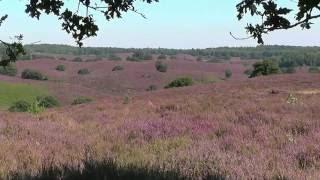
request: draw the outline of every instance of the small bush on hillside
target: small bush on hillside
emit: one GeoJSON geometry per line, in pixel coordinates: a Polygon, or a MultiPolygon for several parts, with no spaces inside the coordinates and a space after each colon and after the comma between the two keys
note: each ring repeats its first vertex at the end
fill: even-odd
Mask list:
{"type": "Polygon", "coordinates": [[[45,109],[46,108],[42,106],[39,101],[35,101],[31,103],[29,108],[27,112],[34,114],[38,114],[44,111],[45,109]]]}
{"type": "Polygon", "coordinates": [[[163,54],[159,55],[158,58],[159,60],[163,60],[167,59],[167,56],[163,54]]]}
{"type": "Polygon", "coordinates": [[[57,107],[60,105],[58,100],[55,97],[51,96],[40,96],[36,98],[36,99],[39,104],[39,106],[46,108],[50,108],[57,107]]]}
{"type": "Polygon", "coordinates": [[[177,57],[173,55],[171,56],[170,57],[171,60],[177,59],[177,57]]]}
{"type": "Polygon", "coordinates": [[[198,56],[196,60],[198,61],[202,61],[204,59],[200,56],[198,56]]]}
{"type": "Polygon", "coordinates": [[[166,64],[161,61],[156,61],[155,66],[156,70],[160,72],[167,72],[167,68],[168,68],[167,64],[166,64]]]}
{"type": "Polygon", "coordinates": [[[153,58],[151,54],[140,51],[137,51],[139,52],[135,52],[132,56],[127,57],[127,61],[141,61],[148,60],[152,60],[153,58]]]}
{"type": "Polygon", "coordinates": [[[92,102],[92,99],[91,99],[87,97],[79,97],[77,98],[73,101],[71,105],[77,105],[84,104],[92,102]]]}
{"type": "Polygon", "coordinates": [[[295,67],[291,66],[293,67],[283,68],[281,68],[281,72],[283,73],[290,74],[296,73],[296,71],[295,67]]]}
{"type": "Polygon", "coordinates": [[[10,112],[26,112],[30,109],[31,105],[29,102],[25,101],[21,101],[23,100],[19,101],[18,101],[14,103],[13,104],[9,109],[10,112]]]}
{"type": "Polygon", "coordinates": [[[259,76],[264,76],[272,74],[278,74],[280,71],[280,69],[278,65],[275,61],[271,60],[263,60],[265,61],[255,63],[253,66],[254,69],[253,70],[250,76],[250,78],[256,77],[259,76]]]}
{"type": "Polygon", "coordinates": [[[16,76],[17,72],[16,66],[12,64],[7,65],[9,66],[3,67],[5,66],[0,66],[0,74],[3,75],[12,76],[16,76]]]}
{"type": "Polygon", "coordinates": [[[68,60],[64,57],[60,57],[59,60],[64,61],[68,60]]]}
{"type": "Polygon", "coordinates": [[[63,65],[58,65],[56,68],[57,71],[65,71],[65,66],[63,65]]]}
{"type": "Polygon", "coordinates": [[[115,61],[121,61],[122,59],[122,58],[114,54],[110,54],[108,57],[108,60],[115,61]]]}
{"type": "Polygon", "coordinates": [[[145,90],[148,91],[153,91],[157,90],[157,86],[155,85],[151,85],[145,90]]]}
{"type": "Polygon", "coordinates": [[[78,74],[81,75],[85,75],[90,74],[90,71],[87,69],[86,68],[78,70],[78,74]]]}
{"type": "Polygon", "coordinates": [[[48,78],[38,71],[29,69],[26,69],[22,72],[21,77],[21,78],[25,79],[40,80],[48,80],[48,78]]]}
{"type": "Polygon", "coordinates": [[[230,69],[226,69],[228,70],[225,70],[225,77],[228,79],[232,77],[232,71],[230,69]]]}
{"type": "Polygon", "coordinates": [[[71,61],[76,62],[83,62],[82,58],[80,57],[76,57],[71,61]]]}
{"type": "Polygon", "coordinates": [[[249,76],[251,75],[253,70],[251,69],[247,69],[244,71],[244,75],[245,73],[248,77],[249,76]]]}
{"type": "Polygon", "coordinates": [[[124,67],[120,65],[115,66],[112,70],[113,71],[120,71],[124,70],[124,67]]]}
{"type": "Polygon", "coordinates": [[[308,71],[310,73],[320,73],[320,69],[317,67],[310,67],[308,71]]]}
{"type": "Polygon", "coordinates": [[[181,77],[183,78],[179,78],[175,80],[168,84],[165,88],[171,88],[180,87],[189,86],[193,85],[193,81],[192,78],[186,77],[181,77]]]}

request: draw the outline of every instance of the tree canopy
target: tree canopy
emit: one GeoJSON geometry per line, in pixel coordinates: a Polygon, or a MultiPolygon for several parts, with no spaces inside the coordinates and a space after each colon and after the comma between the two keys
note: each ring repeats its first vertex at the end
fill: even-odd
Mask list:
{"type": "MultiPolygon", "coordinates": [[[[25,12],[32,18],[40,19],[43,13],[50,15],[57,16],[61,22],[63,30],[72,35],[78,45],[81,47],[84,39],[97,35],[99,28],[95,22],[95,18],[92,12],[97,12],[102,14],[106,19],[106,21],[116,18],[121,18],[123,13],[131,11],[145,17],[143,14],[136,10],[135,5],[136,0],[79,0],[75,1],[76,10],[71,10],[65,7],[65,4],[63,0],[29,0],[26,4],[25,12]],[[81,14],[79,9],[85,8],[87,13],[81,14]]],[[[247,15],[261,18],[262,20],[261,24],[253,24],[249,23],[246,29],[251,38],[257,39],[258,44],[263,44],[263,34],[280,29],[289,29],[300,25],[304,29],[309,29],[312,24],[312,20],[320,17],[320,0],[302,0],[292,1],[297,8],[296,12],[288,7],[281,7],[276,0],[241,0],[239,4],[236,6],[238,13],[238,19],[241,20],[247,15]],[[293,21],[288,17],[293,13],[296,15],[293,21]]],[[[16,60],[18,55],[25,53],[21,41],[23,36],[19,34],[16,38],[16,42],[11,43],[0,41],[5,48],[5,56],[1,57],[0,65],[5,66],[11,62],[16,60]]],[[[8,15],[3,15],[0,19],[0,26],[7,19],[8,15]]],[[[158,0],[140,0],[146,3],[160,2],[158,0]]]]}

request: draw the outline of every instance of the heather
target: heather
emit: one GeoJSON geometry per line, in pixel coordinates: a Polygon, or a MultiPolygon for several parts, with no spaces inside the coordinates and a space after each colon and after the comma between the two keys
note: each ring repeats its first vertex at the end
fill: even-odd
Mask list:
{"type": "Polygon", "coordinates": [[[317,179],[320,175],[320,156],[319,91],[319,76],[315,74],[296,74],[292,75],[276,75],[269,77],[260,77],[240,82],[223,82],[206,85],[197,85],[190,87],[149,92],[131,97],[129,102],[123,105],[123,99],[119,97],[107,98],[87,105],[53,109],[36,115],[0,112],[0,175],[2,179],[18,178],[39,179],[46,178],[61,179],[317,179]]]}

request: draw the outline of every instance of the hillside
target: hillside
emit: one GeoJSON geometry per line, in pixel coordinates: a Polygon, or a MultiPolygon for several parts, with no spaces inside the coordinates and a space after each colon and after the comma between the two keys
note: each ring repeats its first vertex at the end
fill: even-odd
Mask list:
{"type": "Polygon", "coordinates": [[[48,177],[55,179],[61,177],[68,179],[172,179],[180,178],[203,179],[317,179],[319,175],[320,157],[319,127],[320,76],[301,73],[293,75],[277,75],[241,81],[232,81],[168,90],[161,90],[154,92],[146,92],[133,96],[125,103],[123,97],[111,97],[98,100],[94,103],[75,107],[61,108],[50,110],[38,115],[19,114],[0,112],[0,177],[27,177],[37,179],[48,177]]]}

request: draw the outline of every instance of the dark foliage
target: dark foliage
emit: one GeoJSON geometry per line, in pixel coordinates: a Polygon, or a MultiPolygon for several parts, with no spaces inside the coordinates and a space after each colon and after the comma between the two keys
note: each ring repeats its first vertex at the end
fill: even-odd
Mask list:
{"type": "Polygon", "coordinates": [[[264,76],[272,74],[276,74],[280,72],[279,66],[278,65],[275,61],[271,60],[263,60],[265,61],[255,63],[253,66],[254,69],[253,70],[252,75],[251,73],[250,78],[256,77],[259,76],[264,76]]]}
{"type": "Polygon", "coordinates": [[[226,69],[228,70],[225,70],[225,76],[227,79],[232,77],[232,71],[230,69],[226,69]]]}
{"type": "Polygon", "coordinates": [[[173,88],[180,87],[189,86],[193,85],[193,81],[192,78],[186,77],[180,77],[182,78],[177,78],[177,79],[169,83],[165,88],[173,88]]]}
{"type": "Polygon", "coordinates": [[[9,109],[10,112],[26,112],[30,109],[31,105],[29,102],[23,101],[18,101],[14,103],[9,109]]]}
{"type": "Polygon", "coordinates": [[[113,71],[120,71],[124,70],[124,67],[120,65],[115,66],[112,70],[113,71]]]}
{"type": "Polygon", "coordinates": [[[167,72],[168,66],[168,65],[163,62],[159,60],[155,62],[155,67],[157,71],[165,73],[163,72],[167,72]]]}
{"type": "Polygon", "coordinates": [[[51,96],[40,96],[36,98],[36,99],[41,107],[48,108],[58,107],[60,104],[59,102],[55,97],[51,96]]]}
{"type": "Polygon", "coordinates": [[[65,66],[63,65],[58,65],[56,68],[57,71],[65,71],[65,66]]]}
{"type": "Polygon", "coordinates": [[[85,75],[90,74],[90,71],[87,69],[86,68],[78,70],[78,74],[81,75],[85,75]]]}
{"type": "Polygon", "coordinates": [[[35,70],[27,69],[26,69],[22,72],[21,77],[21,78],[25,79],[40,80],[47,80],[49,79],[40,72],[35,70]]]}
{"type": "Polygon", "coordinates": [[[73,101],[71,105],[77,105],[84,104],[92,102],[92,99],[87,97],[79,97],[77,98],[73,101]]]}
{"type": "Polygon", "coordinates": [[[156,85],[151,85],[145,90],[148,91],[154,91],[158,89],[156,85]]]}

